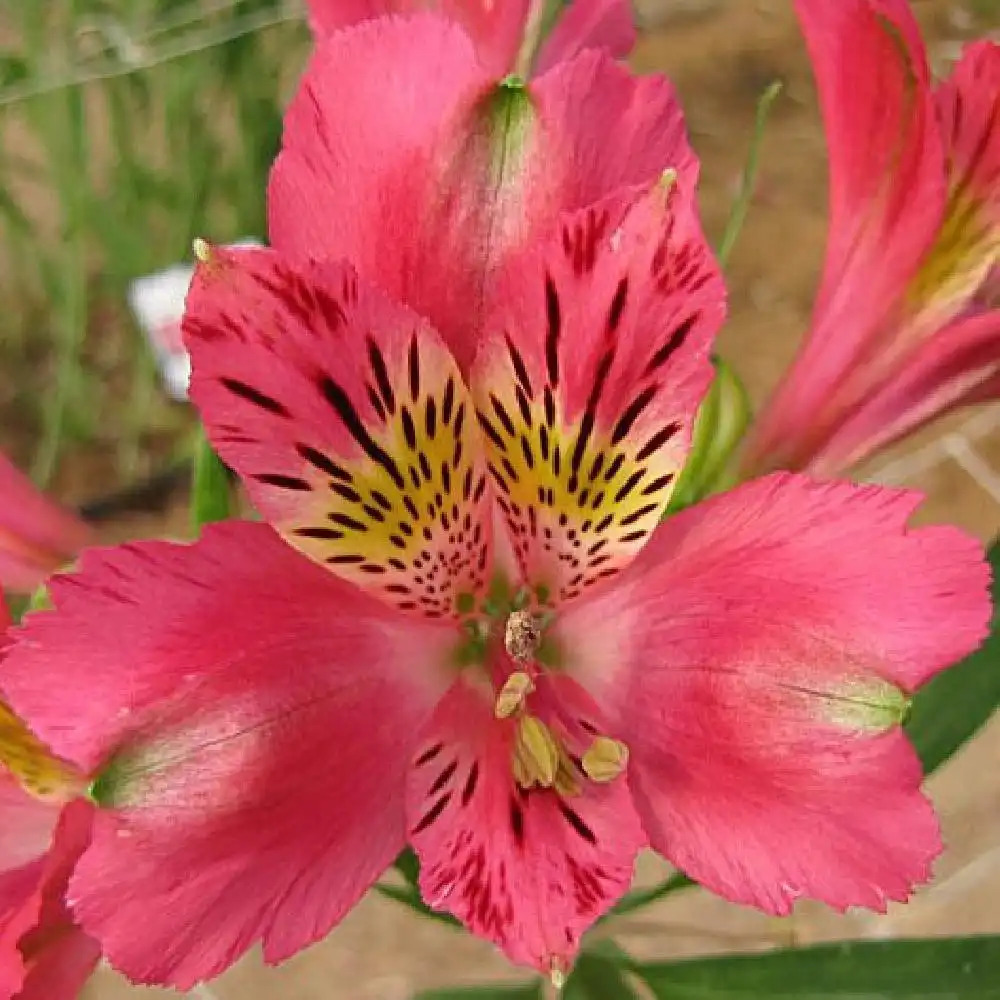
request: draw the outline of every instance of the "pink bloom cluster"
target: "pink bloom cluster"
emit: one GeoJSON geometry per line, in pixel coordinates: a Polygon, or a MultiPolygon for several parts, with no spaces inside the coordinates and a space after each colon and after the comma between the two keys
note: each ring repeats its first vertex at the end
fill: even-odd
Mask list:
{"type": "MultiPolygon", "coordinates": [[[[52,580],[53,611],[34,614],[14,634],[0,673],[2,694],[57,760],[55,788],[24,764],[24,734],[0,742],[28,790],[64,808],[50,854],[34,861],[14,901],[49,899],[54,917],[32,917],[45,943],[57,927],[92,962],[96,946],[134,981],[188,987],[225,969],[256,942],[277,962],[328,933],[410,843],[420,858],[422,895],[520,963],[562,979],[587,928],[628,889],[637,852],[647,845],[724,898],[784,915],[799,897],[881,909],[926,879],[942,844],[916,756],[900,727],[909,695],[980,642],[989,621],[988,573],[979,545],[951,527],[908,528],[917,495],[777,472],[660,520],[690,449],[692,422],[713,373],[708,353],[726,312],[723,280],[700,228],[694,197],[698,168],[672,88],[661,77],[638,78],[615,61],[632,39],[624,2],[575,0],[536,59],[537,5],[446,0],[431,13],[384,0],[313,0],[316,49],[290,109],[268,192],[270,248],[219,249],[201,242],[183,329],[193,365],[191,393],[217,451],[237,471],[264,520],[221,523],[190,545],[144,542],[84,553],[80,572],[52,580]]],[[[833,142],[835,226],[816,342],[848,323],[894,291],[898,262],[867,276],[864,253],[895,234],[907,190],[930,171],[906,144],[893,146],[900,187],[861,178],[860,130],[913,129],[931,143],[915,29],[903,0],[798,0],[831,121],[854,132],[833,142]],[[883,120],[846,111],[848,68],[884,94],[883,120]],[[888,88],[906,52],[908,112],[888,88]],[[845,229],[865,190],[880,211],[845,229]]],[[[0,960],[27,962],[35,952],[23,936],[0,960]]]]}

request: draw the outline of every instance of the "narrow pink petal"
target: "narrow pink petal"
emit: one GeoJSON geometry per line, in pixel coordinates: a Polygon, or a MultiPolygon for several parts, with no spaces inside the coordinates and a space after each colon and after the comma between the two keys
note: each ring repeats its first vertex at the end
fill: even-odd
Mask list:
{"type": "Polygon", "coordinates": [[[52,582],[57,611],[32,615],[5,658],[5,694],[54,750],[99,776],[93,841],[72,879],[70,896],[79,919],[117,966],[136,981],[167,983],[183,988],[222,971],[257,940],[271,962],[287,956],[327,933],[391,861],[404,842],[404,782],[415,739],[448,681],[456,629],[405,617],[298,555],[263,523],[231,522],[212,527],[191,547],[150,541],[86,554],[81,573],[52,582]]]}
{"type": "Polygon", "coordinates": [[[996,400],[1000,394],[1000,308],[959,320],[948,325],[916,351],[899,373],[881,386],[847,417],[830,439],[811,459],[810,470],[816,475],[834,475],[838,470],[851,467],[876,451],[950,410],[966,404],[996,400]]]}
{"type": "Polygon", "coordinates": [[[74,925],[67,925],[58,932],[33,961],[20,991],[12,1000],[78,1000],[86,983],[101,957],[100,946],[94,939],[74,925]]]}
{"type": "Polygon", "coordinates": [[[936,102],[945,144],[949,176],[953,185],[962,187],[972,200],[984,203],[986,214],[994,226],[1000,225],[1000,45],[984,39],[968,46],[949,78],[937,89],[936,102]]]}
{"type": "Polygon", "coordinates": [[[101,953],[99,944],[76,925],[65,898],[70,875],[90,840],[93,810],[89,803],[77,800],[62,811],[50,851],[46,855],[39,889],[40,901],[36,926],[20,939],[19,947],[25,959],[27,974],[15,1000],[75,1000],[99,960],[101,953]]]}
{"type": "Polygon", "coordinates": [[[692,192],[658,183],[622,217],[620,206],[606,202],[566,218],[554,237],[513,262],[498,284],[497,308],[473,372],[472,384],[499,503],[507,518],[525,581],[546,591],[557,604],[572,599],[589,586],[617,573],[635,555],[658,523],[687,454],[694,417],[711,378],[710,345],[725,315],[725,292],[721,276],[699,226],[692,192]]]}
{"type": "Polygon", "coordinates": [[[0,452],[0,586],[19,592],[31,592],[55,570],[72,559],[88,538],[88,529],[83,523],[42,494],[4,455],[0,452]]]}
{"type": "Polygon", "coordinates": [[[292,266],[274,251],[261,249],[232,252],[219,249],[199,267],[189,295],[184,327],[193,362],[191,394],[222,457],[241,474],[257,507],[295,547],[316,561],[407,612],[434,618],[455,617],[460,597],[485,591],[491,568],[486,468],[469,394],[450,354],[426,322],[358,279],[349,266],[327,262],[292,266]]]}
{"type": "Polygon", "coordinates": [[[599,201],[622,186],[647,184],[668,166],[692,175],[697,167],[684,135],[683,119],[671,87],[662,78],[637,79],[605,55],[589,51],[547,73],[526,89],[508,82],[499,84],[482,68],[465,33],[447,19],[428,15],[378,19],[335,34],[320,44],[286,117],[283,150],[273,170],[269,192],[269,231],[273,246],[302,258],[349,258],[362,276],[431,320],[465,371],[470,366],[482,328],[484,294],[504,260],[555,228],[561,214],[599,201]]]}
{"type": "MultiPolygon", "coordinates": [[[[548,789],[521,790],[513,780],[511,765],[515,719],[495,720],[491,692],[460,679],[445,696],[420,739],[409,778],[407,804],[410,839],[421,860],[421,892],[430,906],[453,913],[474,933],[496,943],[512,961],[548,972],[569,969],[582,933],[626,891],[631,881],[635,856],[646,842],[623,776],[603,786],[585,782],[580,795],[563,797],[548,789]]],[[[579,687],[563,677],[548,691],[544,685],[532,698],[549,702],[539,715],[565,739],[569,753],[583,754],[589,739],[579,720],[600,731],[600,711],[579,687]]]]}
{"type": "Polygon", "coordinates": [[[632,6],[628,0],[574,0],[567,4],[540,52],[538,62],[538,72],[543,73],[556,64],[571,59],[580,51],[587,48],[601,49],[618,59],[627,56],[635,45],[636,37],[632,6]]]}
{"type": "Polygon", "coordinates": [[[96,945],[77,930],[63,900],[70,873],[89,838],[91,807],[78,801],[62,811],[29,796],[5,773],[0,776],[0,962],[0,996],[54,1000],[74,1000],[97,959],[96,945]],[[81,937],[88,943],[65,957],[58,946],[64,941],[80,943],[81,937]],[[43,979],[54,986],[48,995],[32,991],[34,981],[43,979]],[[77,961],[77,957],[89,954],[89,964],[77,961]]]}
{"type": "Polygon", "coordinates": [[[937,126],[924,48],[906,0],[796,0],[796,7],[814,67],[829,150],[830,225],[824,269],[809,336],[774,397],[760,417],[750,446],[750,462],[757,467],[801,467],[892,361],[885,327],[937,233],[946,203],[944,155],[937,126]]]}
{"type": "Polygon", "coordinates": [[[785,914],[798,896],[816,897],[839,909],[857,904],[879,909],[926,879],[941,843],[933,810],[919,792],[920,764],[897,724],[904,703],[895,688],[911,692],[937,672],[977,647],[989,622],[988,569],[979,545],[952,527],[906,528],[917,498],[911,494],[841,483],[823,485],[785,474],[749,483],[667,520],[620,580],[568,609],[555,627],[567,670],[588,686],[631,751],[630,780],[651,844],[691,876],[727,898],[785,914]]]}
{"type": "Polygon", "coordinates": [[[26,972],[24,957],[18,946],[19,940],[35,926],[40,905],[39,885],[44,869],[44,862],[39,858],[18,868],[0,872],[0,996],[12,998],[16,996],[24,981],[26,972]]]}

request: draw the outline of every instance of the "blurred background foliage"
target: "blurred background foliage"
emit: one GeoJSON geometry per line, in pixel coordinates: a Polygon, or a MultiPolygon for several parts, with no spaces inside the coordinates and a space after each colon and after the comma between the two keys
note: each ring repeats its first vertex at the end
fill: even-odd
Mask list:
{"type": "Polygon", "coordinates": [[[85,498],[114,484],[142,478],[177,449],[191,419],[186,408],[170,404],[157,385],[153,362],[125,302],[130,280],[189,257],[192,238],[204,234],[221,243],[245,235],[264,237],[266,176],[279,144],[282,106],[304,64],[310,42],[300,6],[276,0],[67,0],[58,4],[13,0],[0,6],[0,295],[6,307],[0,311],[0,415],[4,448],[44,486],[59,474],[59,492],[85,498]],[[75,454],[72,464],[58,461],[69,449],[75,454]]]}

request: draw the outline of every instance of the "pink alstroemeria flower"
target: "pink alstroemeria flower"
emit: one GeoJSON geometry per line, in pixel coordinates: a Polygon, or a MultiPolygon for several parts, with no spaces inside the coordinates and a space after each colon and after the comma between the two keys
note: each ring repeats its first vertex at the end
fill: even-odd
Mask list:
{"type": "Polygon", "coordinates": [[[565,216],[553,234],[507,262],[467,376],[429,323],[339,262],[294,263],[275,250],[202,250],[184,324],[194,363],[192,393],[215,444],[269,521],[217,524],[192,546],[149,541],[85,554],[80,574],[52,581],[56,611],[31,615],[2,677],[6,696],[56,752],[96,779],[94,836],[70,884],[77,919],[130,978],[185,987],[221,971],[257,940],[269,962],[286,958],[341,920],[409,841],[420,857],[422,895],[521,962],[561,979],[584,930],[628,888],[637,851],[647,843],[717,893],[782,914],[801,896],[880,909],[927,878],[941,842],[916,756],[899,727],[906,695],[980,642],[990,613],[981,549],[953,527],[906,529],[914,494],[775,475],[658,522],[688,448],[692,419],[710,377],[709,346],[724,313],[722,280],[700,232],[690,194],[659,183],[627,209],[592,208],[565,216]]]}
{"type": "Polygon", "coordinates": [[[752,469],[797,468],[827,476],[851,467],[885,445],[956,405],[996,398],[1000,390],[1000,306],[996,280],[1000,244],[1000,46],[986,41],[970,45],[947,81],[933,87],[919,31],[905,0],[797,0],[796,6],[815,69],[830,155],[830,229],[825,266],[810,333],[789,373],[762,414],[748,447],[747,466],[752,469]]]}
{"type": "MultiPolygon", "coordinates": [[[[48,787],[49,800],[27,793],[12,772],[0,764],[0,996],[6,1000],[75,1000],[100,956],[99,946],[75,924],[64,899],[71,870],[89,841],[92,807],[81,799],[64,806],[48,787]]],[[[44,778],[65,771],[58,762],[49,762],[44,751],[6,707],[0,704],[0,757],[30,768],[35,785],[44,784],[44,778]]],[[[6,642],[7,612],[0,598],[0,657],[6,642]]]]}
{"type": "Polygon", "coordinates": [[[538,30],[547,5],[545,0],[307,0],[310,25],[319,39],[333,31],[365,20],[397,13],[410,13],[426,9],[436,9],[462,27],[474,43],[480,63],[492,76],[502,76],[518,68],[519,58],[542,72],[588,48],[602,49],[618,59],[626,56],[634,46],[636,37],[630,0],[572,0],[559,11],[555,24],[534,59],[534,52],[524,52],[525,45],[534,47],[531,35],[538,30]]]}
{"type": "Polygon", "coordinates": [[[0,453],[0,586],[14,592],[30,593],[43,583],[50,574],[71,560],[87,540],[89,531],[81,521],[44,496],[6,456],[0,453]]]}

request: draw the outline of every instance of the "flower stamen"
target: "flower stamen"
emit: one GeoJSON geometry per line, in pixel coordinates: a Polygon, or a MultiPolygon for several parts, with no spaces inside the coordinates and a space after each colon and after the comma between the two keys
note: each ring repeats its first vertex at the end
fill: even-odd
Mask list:
{"type": "Polygon", "coordinates": [[[535,686],[530,676],[522,671],[515,671],[507,679],[497,697],[495,703],[495,718],[500,719],[509,718],[523,708],[525,702],[528,695],[535,690],[535,686]]]}
{"type": "Polygon", "coordinates": [[[555,783],[560,764],[560,745],[547,725],[536,717],[525,713],[518,721],[512,758],[513,771],[518,784],[525,788],[530,788],[536,785],[545,788],[551,788],[555,783]]]}
{"type": "Polygon", "coordinates": [[[623,773],[627,766],[629,753],[627,746],[620,741],[604,736],[597,736],[582,758],[582,768],[587,777],[596,783],[608,783],[623,773]]]}

